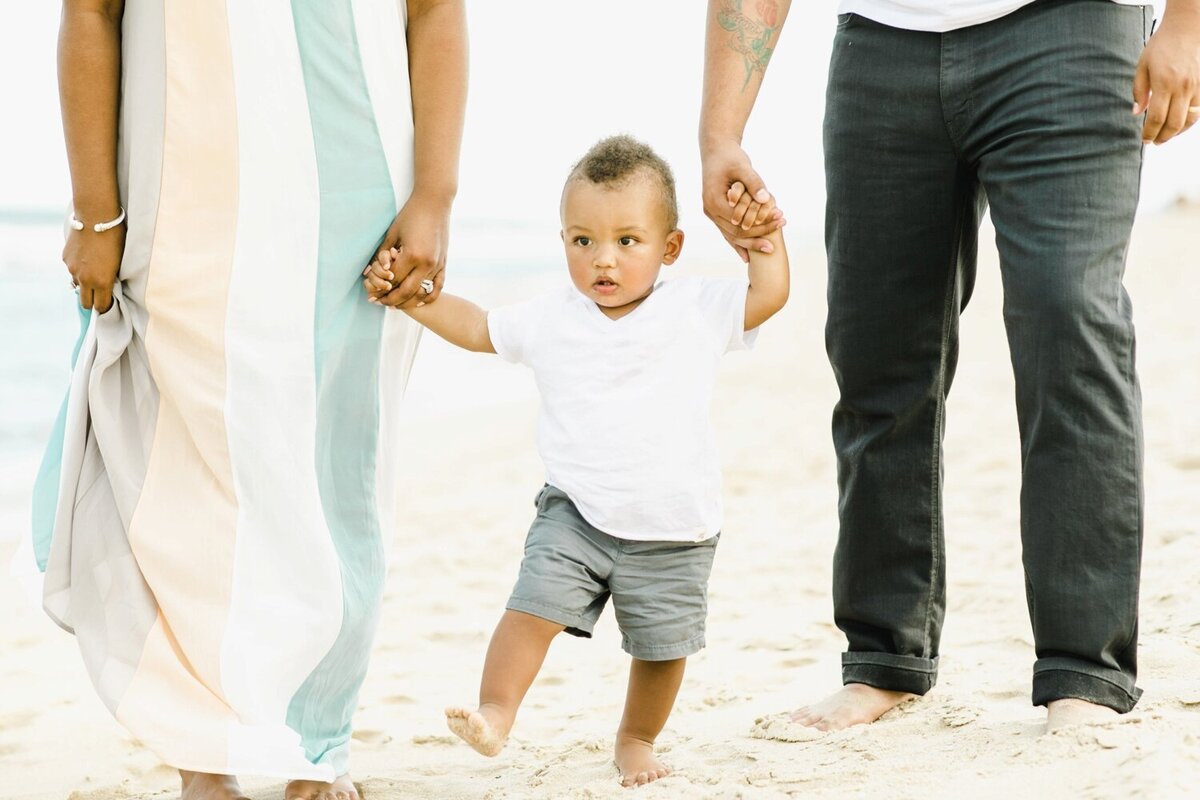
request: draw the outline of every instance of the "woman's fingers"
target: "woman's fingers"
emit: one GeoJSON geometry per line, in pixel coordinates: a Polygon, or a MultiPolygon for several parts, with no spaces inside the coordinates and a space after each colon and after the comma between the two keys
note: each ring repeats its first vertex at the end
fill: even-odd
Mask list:
{"type": "Polygon", "coordinates": [[[432,279],[433,283],[433,290],[425,294],[423,285],[416,305],[421,306],[435,301],[440,294],[445,280],[445,268],[439,269],[432,279]]]}
{"type": "Polygon", "coordinates": [[[113,304],[113,300],[112,287],[96,290],[93,296],[93,308],[99,313],[103,315],[109,311],[113,304]]]}

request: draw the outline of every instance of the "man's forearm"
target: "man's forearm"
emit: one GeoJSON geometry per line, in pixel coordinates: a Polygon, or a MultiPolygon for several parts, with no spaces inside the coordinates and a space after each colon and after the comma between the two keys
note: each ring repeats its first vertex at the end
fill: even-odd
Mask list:
{"type": "Polygon", "coordinates": [[[118,101],[120,77],[120,32],[122,3],[94,0],[90,2],[66,2],[63,7],[58,46],[59,89],[64,130],[76,215],[90,225],[114,218],[118,213],[117,155],[118,101]]]}
{"type": "Polygon", "coordinates": [[[467,94],[468,52],[465,9],[463,0],[409,0],[408,50],[415,132],[415,192],[450,202],[458,189],[458,169],[467,94]]]}
{"type": "Polygon", "coordinates": [[[700,129],[701,152],[712,144],[734,141],[739,144],[792,0],[709,0],[706,42],[704,85],[700,129]]]}

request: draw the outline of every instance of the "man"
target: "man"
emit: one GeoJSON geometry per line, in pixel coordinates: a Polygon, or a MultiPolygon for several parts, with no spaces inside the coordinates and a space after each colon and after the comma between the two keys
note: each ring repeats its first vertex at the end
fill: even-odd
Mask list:
{"type": "MultiPolygon", "coordinates": [[[[1036,645],[1032,700],[1046,706],[1049,729],[1129,711],[1136,702],[1137,605],[1142,535],[1142,439],[1131,308],[1121,280],[1136,205],[1143,143],[1165,143],[1200,119],[1200,0],[1172,0],[1152,37],[1153,7],[1119,0],[842,0],[830,69],[824,135],[827,180],[828,352],[841,393],[832,421],[838,459],[840,532],[834,560],[834,615],[850,646],[843,656],[843,689],[793,718],[824,731],[872,721],[903,700],[929,691],[936,679],[944,600],[941,445],[945,404],[956,364],[958,320],[973,287],[977,230],[985,206],[991,204],[1004,284],[1004,313],[1015,377],[1022,452],[1021,526],[1029,608],[1036,645]]],[[[762,236],[779,222],[733,224],[727,192],[738,181],[764,204],[770,196],[741,147],[741,136],[790,5],[790,0],[710,0],[701,134],[705,211],[739,252],[768,246],[762,236]]]]}

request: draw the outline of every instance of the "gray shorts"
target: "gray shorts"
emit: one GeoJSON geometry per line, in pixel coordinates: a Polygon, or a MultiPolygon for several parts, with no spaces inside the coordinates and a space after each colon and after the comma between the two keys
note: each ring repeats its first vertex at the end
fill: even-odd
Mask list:
{"type": "Polygon", "coordinates": [[[708,581],[719,536],[700,542],[647,542],[616,538],[595,528],[582,517],[569,497],[556,487],[546,485],[536,498],[538,512],[528,534],[519,576],[506,608],[564,625],[568,633],[588,638],[611,594],[624,650],[635,658],[648,661],[664,661],[690,656],[704,647],[708,581]]]}

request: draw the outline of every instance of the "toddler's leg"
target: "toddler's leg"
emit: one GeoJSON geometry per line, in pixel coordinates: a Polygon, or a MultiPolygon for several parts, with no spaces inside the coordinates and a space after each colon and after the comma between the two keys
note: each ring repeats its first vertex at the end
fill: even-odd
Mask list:
{"type": "Polygon", "coordinates": [[[653,751],[654,741],[663,728],[672,709],[683,678],[686,662],[685,658],[666,661],[646,661],[634,658],[632,661],[624,713],[616,738],[614,759],[620,773],[622,785],[628,787],[646,784],[670,774],[670,770],[657,761],[653,751]]]}
{"type": "Polygon", "coordinates": [[[473,711],[466,707],[450,706],[445,711],[450,729],[484,756],[497,756],[503,748],[521,702],[541,667],[550,643],[557,634],[564,630],[564,626],[521,612],[506,610],[490,641],[483,672],[478,709],[473,711]]]}

